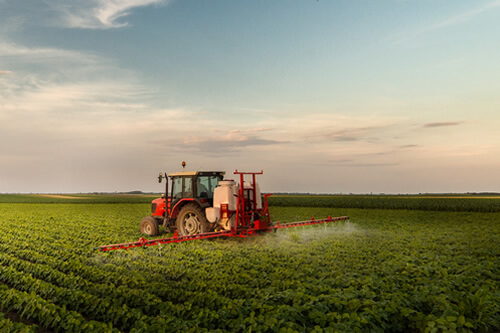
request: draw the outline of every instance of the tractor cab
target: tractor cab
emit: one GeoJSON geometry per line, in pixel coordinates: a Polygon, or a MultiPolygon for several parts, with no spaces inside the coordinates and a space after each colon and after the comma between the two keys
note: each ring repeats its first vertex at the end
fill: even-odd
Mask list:
{"type": "Polygon", "coordinates": [[[184,199],[195,199],[203,206],[213,206],[213,196],[215,187],[217,186],[219,181],[223,180],[225,172],[218,171],[212,172],[200,172],[196,171],[194,172],[180,172],[168,174],[168,176],[172,181],[170,196],[166,196],[171,198],[171,205],[175,206],[180,201],[184,199]]]}
{"type": "Polygon", "coordinates": [[[152,201],[151,212],[151,216],[146,217],[141,223],[141,232],[150,235],[155,235],[159,233],[159,225],[163,225],[166,230],[175,231],[177,228],[182,234],[191,233],[197,233],[208,230],[208,222],[205,222],[204,215],[205,208],[212,207],[214,200],[214,192],[219,183],[224,178],[225,172],[221,171],[184,171],[167,174],[160,173],[158,178],[159,182],[166,180],[165,193],[163,196],[152,201]],[[177,223],[179,214],[183,215],[183,223],[177,223]],[[194,224],[195,220],[189,213],[196,215],[196,220],[202,221],[194,224]]]}

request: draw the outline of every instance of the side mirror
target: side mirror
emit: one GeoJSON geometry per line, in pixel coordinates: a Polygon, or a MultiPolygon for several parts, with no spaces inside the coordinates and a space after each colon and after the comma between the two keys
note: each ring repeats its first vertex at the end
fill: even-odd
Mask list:
{"type": "Polygon", "coordinates": [[[160,172],[158,178],[158,182],[161,183],[163,178],[163,173],[160,172]]]}

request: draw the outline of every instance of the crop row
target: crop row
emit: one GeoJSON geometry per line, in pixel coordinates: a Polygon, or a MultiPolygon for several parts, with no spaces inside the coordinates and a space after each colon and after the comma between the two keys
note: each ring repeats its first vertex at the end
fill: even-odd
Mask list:
{"type": "Polygon", "coordinates": [[[19,291],[12,288],[8,288],[5,284],[0,284],[0,306],[8,311],[17,311],[23,317],[38,321],[40,325],[46,328],[50,328],[65,332],[117,332],[110,325],[92,320],[86,320],[83,316],[78,313],[56,305],[49,301],[45,300],[34,292],[30,293],[19,291]]]}
{"type": "Polygon", "coordinates": [[[12,321],[8,318],[6,318],[4,314],[0,311],[0,332],[7,333],[35,333],[38,326],[34,325],[28,325],[20,322],[16,322],[12,321]]]}

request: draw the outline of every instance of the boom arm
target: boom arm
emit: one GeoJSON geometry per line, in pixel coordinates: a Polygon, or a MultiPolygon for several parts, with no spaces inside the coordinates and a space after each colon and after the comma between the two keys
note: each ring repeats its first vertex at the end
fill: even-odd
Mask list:
{"type": "Polygon", "coordinates": [[[256,235],[260,232],[270,232],[274,230],[295,227],[319,224],[323,224],[349,220],[349,216],[333,217],[329,217],[317,220],[313,218],[309,220],[303,221],[285,223],[275,222],[277,223],[264,229],[262,228],[253,228],[241,230],[238,233],[233,230],[223,231],[192,235],[178,236],[177,232],[172,237],[150,240],[145,239],[141,237],[137,242],[124,243],[120,244],[114,244],[96,247],[94,250],[105,251],[143,247],[164,244],[177,243],[194,240],[222,237],[246,237],[256,235]]]}

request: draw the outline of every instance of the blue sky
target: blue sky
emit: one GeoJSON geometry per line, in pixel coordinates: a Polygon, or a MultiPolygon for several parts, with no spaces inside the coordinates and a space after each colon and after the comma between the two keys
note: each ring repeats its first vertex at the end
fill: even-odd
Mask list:
{"type": "Polygon", "coordinates": [[[0,192],[68,192],[148,190],[160,191],[154,179],[159,171],[178,171],[184,159],[191,170],[265,170],[260,183],[263,190],[332,193],[398,193],[500,191],[500,16],[500,1],[278,1],[46,0],[0,0],[0,192]]]}

